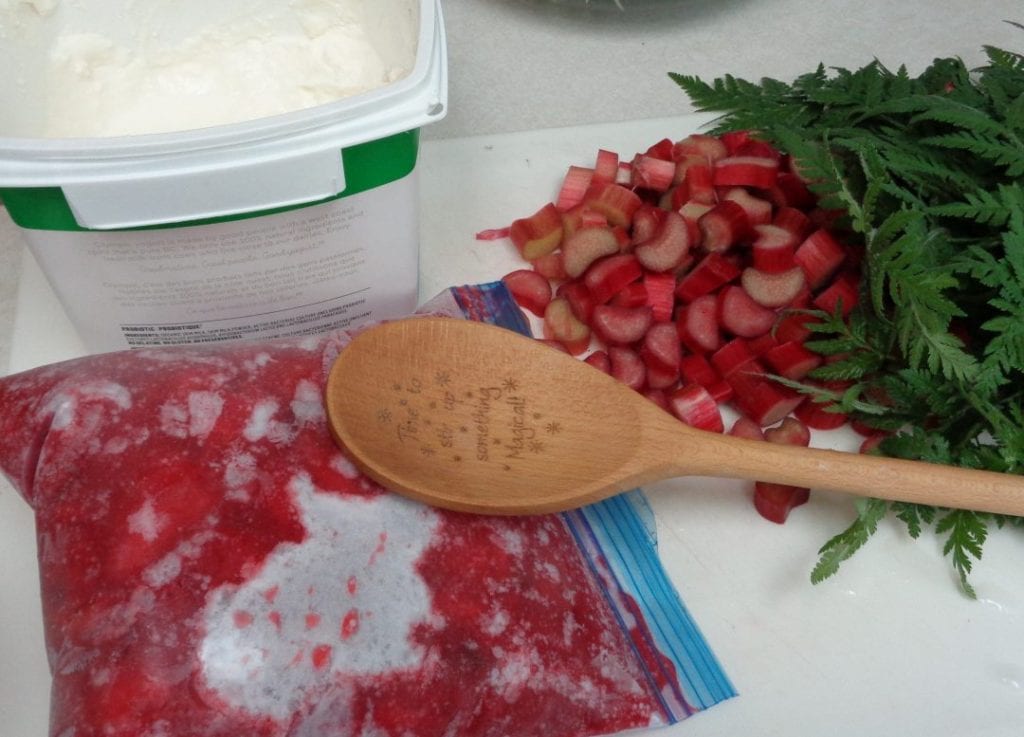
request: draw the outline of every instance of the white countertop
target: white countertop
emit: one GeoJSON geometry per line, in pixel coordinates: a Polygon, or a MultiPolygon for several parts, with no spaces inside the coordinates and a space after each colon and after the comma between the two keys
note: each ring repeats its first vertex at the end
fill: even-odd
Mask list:
{"type": "MultiPolygon", "coordinates": [[[[434,179],[436,188],[424,194],[423,235],[433,262],[424,264],[422,296],[455,282],[496,279],[505,265],[471,235],[480,228],[500,226],[551,195],[555,173],[593,153],[593,142],[625,147],[654,135],[674,135],[661,120],[635,126],[613,123],[682,116],[692,111],[685,97],[664,75],[671,70],[710,78],[727,73],[754,78],[765,75],[788,80],[820,63],[857,68],[875,56],[892,67],[904,61],[914,74],[936,56],[959,55],[970,63],[981,62],[981,44],[1021,49],[1024,33],[1001,21],[1024,19],[1020,0],[965,2],[849,0],[686,0],[637,11],[589,13],[526,0],[445,0],[450,61],[450,110],[447,119],[424,130],[423,181],[462,162],[486,165],[461,180],[434,179]],[[456,224],[437,209],[457,198],[471,198],[475,221],[456,224]],[[526,185],[511,194],[494,182],[512,170],[526,185]],[[456,229],[464,230],[455,244],[441,245],[456,229]],[[585,136],[575,136],[571,126],[587,125],[585,136]],[[549,133],[507,134],[553,128],[549,133]]],[[[814,589],[806,580],[816,546],[849,519],[848,501],[822,496],[783,528],[761,523],[718,482],[693,480],[651,488],[666,565],[742,696],[665,733],[684,735],[786,734],[802,736],[900,733],[906,735],[971,734],[1001,737],[1019,734],[1024,707],[1024,646],[1020,641],[1024,587],[1014,586],[1024,550],[1019,534],[995,533],[974,579],[982,599],[971,603],[958,594],[935,539],[912,543],[891,525],[836,578],[814,589]],[[1006,634],[1005,646],[993,643],[993,632],[1006,634]]],[[[0,625],[3,643],[28,643],[0,656],[0,733],[29,737],[44,734],[48,693],[24,685],[46,679],[38,618],[8,615],[4,603],[39,598],[34,579],[16,575],[14,568],[30,564],[34,544],[31,513],[0,480],[0,508],[8,533],[0,541],[0,625]]],[[[0,211],[0,368],[7,365],[16,319],[17,289],[44,289],[39,272],[6,215],[0,211]]],[[[61,356],[68,344],[67,327],[57,321],[33,336],[38,351],[16,346],[20,356],[61,356]]]]}

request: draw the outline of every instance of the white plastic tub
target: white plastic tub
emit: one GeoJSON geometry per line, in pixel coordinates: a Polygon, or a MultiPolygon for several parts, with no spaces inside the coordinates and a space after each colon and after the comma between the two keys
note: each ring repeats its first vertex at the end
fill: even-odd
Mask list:
{"type": "Polygon", "coordinates": [[[138,28],[143,21],[171,43],[198,23],[227,23],[238,14],[274,4],[265,0],[87,3],[70,0],[0,0],[0,149],[0,196],[90,351],[316,333],[408,312],[416,305],[418,265],[418,128],[444,116],[447,104],[446,48],[439,0],[343,0],[365,15],[365,24],[386,54],[414,44],[414,65],[405,77],[369,92],[285,114],[179,132],[99,138],[44,138],[32,133],[43,129],[47,112],[46,83],[39,73],[55,28],[138,28]]]}

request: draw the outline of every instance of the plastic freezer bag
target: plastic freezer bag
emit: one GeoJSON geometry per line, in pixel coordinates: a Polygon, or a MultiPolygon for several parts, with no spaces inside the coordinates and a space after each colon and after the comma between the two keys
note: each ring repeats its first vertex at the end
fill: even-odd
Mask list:
{"type": "MultiPolygon", "coordinates": [[[[0,465],[36,513],[45,633],[52,676],[51,734],[59,737],[346,736],[585,736],[669,724],[732,695],[731,687],[659,566],[640,495],[627,495],[571,514],[494,519],[434,510],[388,492],[359,474],[330,438],[322,402],[323,382],[346,334],[251,344],[137,351],[88,357],[0,379],[0,465]]],[[[450,290],[427,306],[429,312],[494,322],[525,331],[522,317],[499,284],[450,290]]]]}

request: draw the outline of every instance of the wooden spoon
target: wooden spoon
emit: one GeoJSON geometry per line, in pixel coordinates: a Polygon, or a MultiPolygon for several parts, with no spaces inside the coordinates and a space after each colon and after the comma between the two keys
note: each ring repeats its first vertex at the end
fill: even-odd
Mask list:
{"type": "Polygon", "coordinates": [[[359,468],[382,485],[429,504],[460,511],[495,514],[547,513],[580,506],[656,480],[688,475],[760,480],[902,501],[1024,516],[1024,477],[836,451],[804,448],[738,438],[690,428],[633,390],[595,368],[539,342],[505,329],[470,321],[445,318],[416,318],[382,324],[358,335],[340,355],[330,373],[326,396],[328,417],[335,436],[359,468]]]}

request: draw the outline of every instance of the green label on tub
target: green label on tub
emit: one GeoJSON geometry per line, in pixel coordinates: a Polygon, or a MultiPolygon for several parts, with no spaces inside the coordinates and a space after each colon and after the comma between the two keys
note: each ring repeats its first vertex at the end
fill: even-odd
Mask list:
{"type": "MultiPolygon", "coordinates": [[[[397,180],[411,173],[415,167],[418,153],[418,129],[343,149],[342,156],[346,185],[342,193],[330,199],[338,199],[354,195],[397,180]]],[[[22,228],[40,230],[79,231],[86,230],[78,225],[62,191],[59,187],[41,188],[0,188],[0,199],[6,207],[13,221],[22,228]]],[[[147,227],[154,228],[175,228],[261,216],[296,209],[318,203],[296,205],[216,218],[147,227]]]]}

